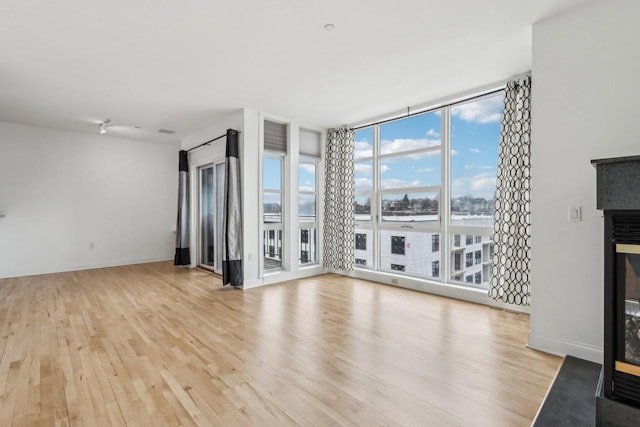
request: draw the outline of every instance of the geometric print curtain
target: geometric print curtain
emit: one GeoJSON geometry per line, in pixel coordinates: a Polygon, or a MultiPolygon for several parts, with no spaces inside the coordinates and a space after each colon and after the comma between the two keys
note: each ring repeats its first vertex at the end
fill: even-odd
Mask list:
{"type": "Polygon", "coordinates": [[[505,91],[504,106],[499,149],[496,186],[494,234],[493,238],[494,248],[492,274],[489,290],[489,298],[512,304],[526,306],[530,305],[531,213],[530,184],[531,134],[531,77],[508,82],[505,91]]]}
{"type": "Polygon", "coordinates": [[[355,228],[354,213],[355,195],[354,180],[354,149],[355,131],[345,128],[329,129],[327,136],[325,163],[325,193],[323,243],[323,265],[328,268],[337,270],[348,271],[353,270],[355,243],[354,232],[355,228]]]}

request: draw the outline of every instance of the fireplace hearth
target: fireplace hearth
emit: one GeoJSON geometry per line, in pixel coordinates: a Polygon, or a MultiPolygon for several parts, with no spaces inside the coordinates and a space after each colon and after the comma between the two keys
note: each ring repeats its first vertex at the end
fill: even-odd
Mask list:
{"type": "Polygon", "coordinates": [[[640,156],[595,160],[591,161],[597,169],[597,208],[604,211],[604,349],[603,366],[596,404],[596,417],[598,426],[615,426],[640,425],[640,156]]]}

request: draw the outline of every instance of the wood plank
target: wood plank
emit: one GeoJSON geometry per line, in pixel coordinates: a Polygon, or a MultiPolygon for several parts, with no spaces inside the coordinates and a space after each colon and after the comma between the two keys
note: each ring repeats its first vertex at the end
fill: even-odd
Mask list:
{"type": "Polygon", "coordinates": [[[219,279],[204,271],[183,269],[164,262],[0,280],[0,425],[117,425],[174,425],[253,426],[257,425],[376,426],[452,425],[529,426],[562,359],[525,348],[529,316],[331,274],[244,291],[221,287],[219,279]]]}

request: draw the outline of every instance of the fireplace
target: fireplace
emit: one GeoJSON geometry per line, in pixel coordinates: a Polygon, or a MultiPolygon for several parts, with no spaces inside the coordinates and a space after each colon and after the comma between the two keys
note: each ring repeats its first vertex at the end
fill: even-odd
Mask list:
{"type": "Polygon", "coordinates": [[[604,421],[598,411],[606,412],[609,419],[624,411],[625,420],[635,413],[640,418],[640,389],[640,156],[593,160],[597,170],[597,208],[604,211],[604,342],[603,367],[599,389],[602,393],[597,402],[597,412],[598,425],[618,425],[604,421]]]}
{"type": "Polygon", "coordinates": [[[617,290],[624,302],[624,317],[621,321],[625,324],[621,325],[618,339],[622,344],[617,354],[615,370],[640,377],[640,244],[616,244],[616,263],[618,267],[616,273],[616,284],[617,290]]]}
{"type": "Polygon", "coordinates": [[[609,257],[609,263],[605,263],[605,300],[609,302],[605,306],[605,335],[604,392],[606,397],[617,399],[640,406],[640,211],[631,210],[627,211],[605,211],[605,255],[605,259],[609,257]]]}

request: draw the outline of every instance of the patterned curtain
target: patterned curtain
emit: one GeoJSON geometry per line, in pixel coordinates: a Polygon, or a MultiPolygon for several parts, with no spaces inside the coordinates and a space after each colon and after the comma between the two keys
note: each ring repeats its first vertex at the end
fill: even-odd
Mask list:
{"type": "Polygon", "coordinates": [[[504,108],[500,142],[496,185],[493,264],[489,295],[494,300],[499,300],[512,304],[528,306],[530,302],[530,267],[531,245],[530,218],[531,214],[530,197],[531,97],[531,77],[508,82],[505,92],[504,108]]]}
{"type": "Polygon", "coordinates": [[[189,228],[189,179],[188,152],[182,149],[179,153],[179,183],[178,206],[177,216],[176,239],[176,249],[174,259],[174,265],[190,265],[190,258],[189,241],[190,237],[189,228]]]}
{"type": "Polygon", "coordinates": [[[355,228],[354,213],[354,149],[355,131],[345,128],[331,129],[328,131],[325,164],[325,193],[323,243],[323,265],[329,268],[346,271],[353,270],[355,242],[354,232],[355,228]]]}
{"type": "Polygon", "coordinates": [[[223,260],[222,264],[223,286],[228,284],[239,287],[243,285],[243,276],[242,253],[243,249],[242,240],[241,190],[240,181],[240,171],[239,154],[238,131],[228,128],[226,137],[225,186],[223,221],[223,260]]]}

